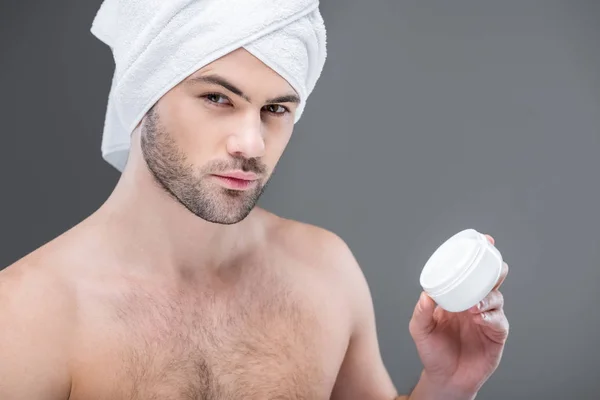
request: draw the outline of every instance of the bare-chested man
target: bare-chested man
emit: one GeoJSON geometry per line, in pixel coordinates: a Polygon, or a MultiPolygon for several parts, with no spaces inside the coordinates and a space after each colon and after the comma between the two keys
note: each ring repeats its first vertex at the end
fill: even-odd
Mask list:
{"type": "Polygon", "coordinates": [[[378,345],[373,305],[367,282],[348,247],[339,236],[318,227],[282,218],[255,206],[293,132],[295,111],[302,100],[289,82],[242,47],[197,70],[161,97],[132,132],[128,162],[113,193],[95,213],[67,232],[0,272],[0,400],[150,400],[217,399],[460,400],[472,399],[497,367],[509,331],[499,287],[507,274],[507,265],[497,286],[479,307],[457,315],[440,310],[425,294],[418,300],[409,327],[424,366],[419,382],[409,396],[399,396],[382,361],[378,345]]]}

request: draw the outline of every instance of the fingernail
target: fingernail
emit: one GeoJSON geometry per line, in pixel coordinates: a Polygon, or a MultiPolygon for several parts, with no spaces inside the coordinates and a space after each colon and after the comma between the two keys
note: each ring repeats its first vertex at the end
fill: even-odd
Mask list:
{"type": "Polygon", "coordinates": [[[484,305],[484,300],[483,300],[481,301],[480,301],[478,305],[478,309],[481,310],[483,309],[485,304],[484,305]]]}
{"type": "Polygon", "coordinates": [[[487,313],[483,312],[484,313],[481,313],[482,318],[484,321],[488,321],[489,319],[489,317],[487,313]]]}

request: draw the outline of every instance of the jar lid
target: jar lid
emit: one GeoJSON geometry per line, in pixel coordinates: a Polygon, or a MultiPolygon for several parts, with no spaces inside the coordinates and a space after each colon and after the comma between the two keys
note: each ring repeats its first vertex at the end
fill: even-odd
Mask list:
{"type": "Polygon", "coordinates": [[[420,279],[421,286],[427,291],[431,293],[438,293],[449,288],[469,270],[480,253],[482,248],[478,232],[471,229],[468,229],[453,236],[445,242],[434,252],[425,265],[422,271],[420,279]]]}

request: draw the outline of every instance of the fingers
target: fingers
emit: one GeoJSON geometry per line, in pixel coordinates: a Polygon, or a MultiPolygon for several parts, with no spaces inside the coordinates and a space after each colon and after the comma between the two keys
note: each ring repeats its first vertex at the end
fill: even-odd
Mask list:
{"type": "Polygon", "coordinates": [[[485,328],[483,331],[486,336],[491,340],[499,344],[504,344],[509,334],[509,323],[504,313],[503,309],[494,309],[496,310],[486,311],[475,316],[474,317],[474,322],[479,325],[485,328]]]}
{"type": "Polygon", "coordinates": [[[509,330],[509,324],[504,312],[504,298],[501,292],[497,290],[494,290],[484,298],[481,302],[469,310],[473,314],[473,322],[486,328],[483,332],[491,340],[499,344],[503,344],[508,336],[509,330]]]}
{"type": "Polygon", "coordinates": [[[495,240],[491,235],[487,234],[484,235],[493,246],[495,244],[495,240]]]}
{"type": "Polygon", "coordinates": [[[497,290],[494,290],[479,303],[475,306],[468,310],[472,313],[479,313],[496,310],[497,309],[502,309],[504,305],[504,298],[501,292],[497,290]]]}
{"type": "Polygon", "coordinates": [[[435,320],[433,316],[436,305],[433,299],[432,299],[424,292],[422,292],[416,305],[409,326],[410,332],[414,339],[420,339],[430,334],[435,327],[435,320]]]}

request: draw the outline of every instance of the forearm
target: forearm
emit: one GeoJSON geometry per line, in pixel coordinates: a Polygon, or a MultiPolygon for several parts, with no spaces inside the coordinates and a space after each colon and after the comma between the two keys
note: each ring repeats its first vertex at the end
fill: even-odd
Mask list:
{"type": "Polygon", "coordinates": [[[422,373],[419,381],[410,395],[405,395],[397,397],[393,400],[475,400],[477,393],[461,393],[450,388],[442,387],[435,385],[427,379],[426,375],[422,373]]]}

